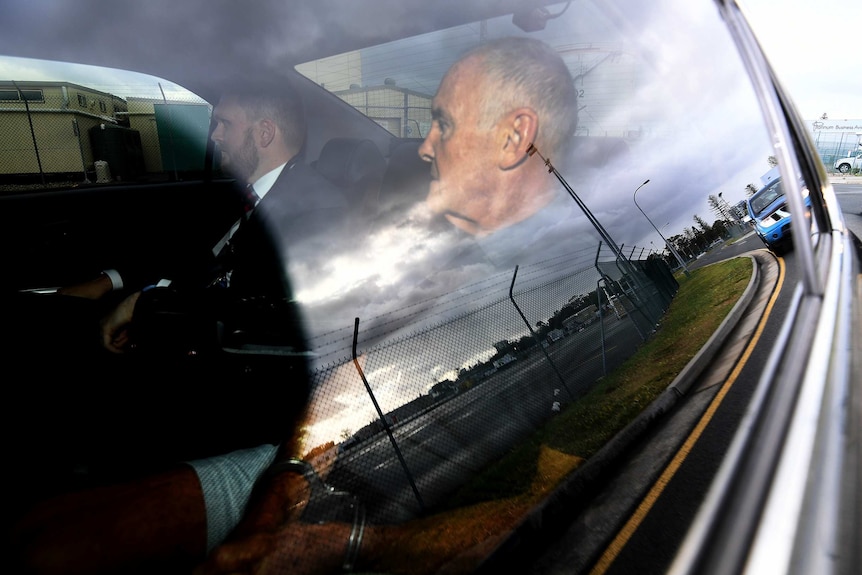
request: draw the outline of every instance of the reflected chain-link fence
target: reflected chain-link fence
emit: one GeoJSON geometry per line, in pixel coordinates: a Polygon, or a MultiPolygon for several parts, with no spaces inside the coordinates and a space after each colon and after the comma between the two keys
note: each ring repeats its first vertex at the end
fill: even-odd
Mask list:
{"type": "Polygon", "coordinates": [[[365,501],[371,522],[396,522],[414,518],[444,501],[452,492],[589,391],[602,378],[628,359],[654,330],[679,287],[666,263],[657,257],[635,261],[606,259],[611,252],[599,246],[594,265],[545,278],[537,265],[513,270],[508,285],[498,281],[494,293],[474,293],[475,306],[468,311],[426,326],[420,321],[363,350],[363,320],[356,318],[351,356],[318,368],[312,376],[316,394],[306,434],[307,447],[331,446],[317,451],[333,466],[327,481],[365,501]]]}
{"type": "Polygon", "coordinates": [[[0,140],[0,191],[13,191],[20,188],[74,182],[86,183],[133,182],[176,180],[204,172],[211,106],[188,92],[166,94],[160,85],[134,87],[138,93],[154,95],[120,97],[109,92],[68,82],[48,81],[0,81],[0,124],[3,136],[0,140]]]}

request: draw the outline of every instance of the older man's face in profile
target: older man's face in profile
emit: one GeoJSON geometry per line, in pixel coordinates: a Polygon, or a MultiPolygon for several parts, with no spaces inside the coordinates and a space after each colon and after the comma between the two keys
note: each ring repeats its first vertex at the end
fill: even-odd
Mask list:
{"type": "Polygon", "coordinates": [[[495,130],[481,127],[477,101],[479,97],[478,62],[474,59],[464,61],[452,68],[443,81],[433,102],[431,130],[419,150],[421,157],[431,163],[432,180],[426,202],[433,212],[444,215],[453,225],[475,234],[491,230],[490,223],[501,207],[499,202],[505,195],[505,190],[496,189],[495,130]]]}
{"type": "Polygon", "coordinates": [[[216,125],[210,138],[220,147],[222,166],[227,169],[240,181],[247,182],[258,166],[259,160],[259,155],[254,143],[254,123],[249,121],[244,109],[231,98],[227,97],[221,99],[215,108],[213,114],[216,125]]]}

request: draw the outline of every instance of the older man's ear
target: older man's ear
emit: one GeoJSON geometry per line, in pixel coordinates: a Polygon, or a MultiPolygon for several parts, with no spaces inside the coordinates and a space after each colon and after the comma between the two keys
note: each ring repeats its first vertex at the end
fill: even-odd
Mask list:
{"type": "Polygon", "coordinates": [[[515,168],[527,159],[530,146],[535,141],[538,131],[538,115],[532,108],[522,107],[511,111],[502,118],[498,126],[501,131],[502,147],[500,151],[499,167],[504,170],[509,170],[515,168]]]}

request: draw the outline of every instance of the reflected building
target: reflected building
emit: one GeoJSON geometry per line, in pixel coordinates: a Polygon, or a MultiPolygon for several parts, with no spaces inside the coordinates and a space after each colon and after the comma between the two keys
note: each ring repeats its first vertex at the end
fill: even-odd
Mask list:
{"type": "Polygon", "coordinates": [[[830,119],[825,115],[817,120],[805,122],[809,127],[816,148],[828,172],[832,171],[835,162],[840,158],[846,157],[860,151],[860,140],[862,140],[862,119],[848,119],[836,120],[830,119]]]}

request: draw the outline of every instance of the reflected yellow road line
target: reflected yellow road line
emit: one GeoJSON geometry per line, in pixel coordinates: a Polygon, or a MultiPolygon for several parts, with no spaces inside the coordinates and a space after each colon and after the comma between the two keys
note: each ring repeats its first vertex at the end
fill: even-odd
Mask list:
{"type": "Polygon", "coordinates": [[[589,575],[601,575],[607,571],[642,522],[677,471],[691,451],[744,367],[758,343],[782,287],[785,274],[784,258],[778,257],[779,273],[776,286],[754,333],[738,362],[694,429],[630,518],[607,548],[591,571],[589,575]]]}

